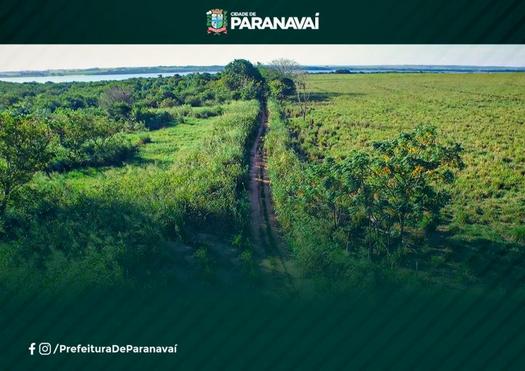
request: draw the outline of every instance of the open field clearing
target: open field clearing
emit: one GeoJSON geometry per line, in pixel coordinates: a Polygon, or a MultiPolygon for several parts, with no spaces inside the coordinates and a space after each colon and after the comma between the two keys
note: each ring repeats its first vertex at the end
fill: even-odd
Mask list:
{"type": "Polygon", "coordinates": [[[411,129],[420,124],[431,124],[436,126],[444,136],[463,145],[466,168],[459,175],[454,188],[453,216],[458,223],[470,225],[479,224],[488,226],[508,238],[512,238],[513,227],[523,226],[525,222],[525,76],[521,74],[475,75],[382,75],[360,76],[310,76],[309,80],[314,104],[310,118],[313,122],[313,127],[306,126],[300,119],[291,120],[293,130],[297,133],[300,146],[313,158],[326,155],[341,156],[351,150],[368,147],[373,141],[391,138],[401,131],[411,129]]]}
{"type": "MultiPolygon", "coordinates": [[[[451,201],[441,212],[440,222],[435,233],[425,242],[415,240],[403,265],[412,270],[428,270],[440,275],[455,279],[459,276],[475,281],[481,276],[505,271],[510,263],[494,262],[493,258],[515,254],[522,255],[525,236],[525,76],[521,74],[376,74],[372,75],[311,75],[307,77],[308,107],[305,116],[301,104],[284,103],[283,109],[289,134],[288,147],[295,149],[287,155],[290,162],[286,172],[304,172],[310,165],[324,163],[330,158],[337,163],[357,151],[371,151],[373,142],[389,140],[422,124],[436,127],[439,142],[458,142],[463,148],[461,154],[465,167],[456,173],[455,182],[436,186],[450,193],[451,201]]],[[[312,224],[318,232],[307,231],[308,227],[290,226],[294,219],[286,208],[292,207],[280,193],[291,192],[293,180],[281,180],[282,175],[274,168],[273,188],[276,193],[282,221],[287,225],[296,241],[313,238],[323,240],[320,234],[325,233],[325,243],[337,245],[337,228],[321,232],[323,220],[314,218],[312,224]],[[289,184],[280,189],[281,183],[289,184]]],[[[295,194],[296,199],[309,192],[299,187],[295,194]]],[[[295,181],[296,186],[308,182],[299,176],[295,181]]],[[[324,205],[330,205],[327,198],[324,205]]]]}

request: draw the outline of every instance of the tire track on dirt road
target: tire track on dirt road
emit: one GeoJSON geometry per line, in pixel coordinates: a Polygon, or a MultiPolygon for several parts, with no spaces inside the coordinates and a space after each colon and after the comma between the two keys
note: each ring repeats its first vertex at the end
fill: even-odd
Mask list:
{"type": "Polygon", "coordinates": [[[270,181],[268,176],[267,153],[264,145],[264,141],[268,126],[268,112],[265,102],[261,102],[261,113],[259,116],[259,126],[257,130],[257,134],[250,152],[249,183],[250,216],[251,232],[255,252],[263,268],[268,270],[273,273],[280,273],[284,276],[289,287],[295,289],[293,278],[290,272],[290,264],[289,253],[285,246],[279,231],[272,202],[270,181]]]}

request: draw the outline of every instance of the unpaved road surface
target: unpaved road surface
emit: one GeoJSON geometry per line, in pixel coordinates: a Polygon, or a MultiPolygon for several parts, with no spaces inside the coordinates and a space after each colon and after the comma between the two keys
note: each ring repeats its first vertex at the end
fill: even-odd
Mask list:
{"type": "Polygon", "coordinates": [[[272,203],[270,181],[268,176],[267,155],[264,145],[264,140],[266,132],[268,128],[268,114],[264,104],[262,107],[257,135],[250,152],[250,170],[249,195],[251,211],[251,233],[253,241],[255,253],[263,268],[274,273],[281,273],[289,285],[293,286],[291,271],[291,263],[288,257],[288,252],[281,238],[277,224],[272,203]]]}

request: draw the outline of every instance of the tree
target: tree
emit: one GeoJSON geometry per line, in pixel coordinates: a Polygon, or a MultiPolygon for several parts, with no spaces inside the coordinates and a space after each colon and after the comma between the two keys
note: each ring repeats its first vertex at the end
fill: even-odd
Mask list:
{"type": "Polygon", "coordinates": [[[410,132],[402,133],[395,139],[374,143],[374,148],[378,153],[373,166],[374,185],[378,194],[377,201],[380,205],[383,214],[390,215],[398,230],[399,244],[403,245],[407,225],[416,226],[426,214],[430,219],[438,217],[439,211],[450,201],[450,195],[441,186],[438,190],[436,185],[453,183],[454,179],[453,169],[462,169],[464,165],[460,156],[462,149],[460,145],[456,143],[442,145],[438,141],[436,128],[429,126],[420,126],[410,132]]]}
{"type": "Polygon", "coordinates": [[[270,68],[275,71],[276,76],[281,79],[286,78],[294,80],[297,75],[301,74],[302,70],[300,66],[296,61],[288,59],[281,58],[274,60],[270,63],[270,68]]]}
{"type": "Polygon", "coordinates": [[[306,120],[306,114],[307,114],[310,102],[310,92],[307,86],[306,74],[301,66],[295,61],[287,59],[278,59],[271,62],[269,67],[272,69],[276,79],[283,81],[287,78],[293,82],[293,91],[296,96],[297,103],[298,102],[303,120],[306,120]]]}
{"type": "Polygon", "coordinates": [[[105,90],[100,99],[100,106],[106,110],[110,118],[117,120],[127,120],[129,117],[132,109],[133,99],[130,91],[120,86],[114,86],[105,90]]]}
{"type": "Polygon", "coordinates": [[[307,83],[306,74],[302,73],[295,75],[296,94],[296,98],[300,108],[303,120],[306,120],[306,115],[308,112],[310,101],[310,92],[308,88],[307,83]]]}
{"type": "Polygon", "coordinates": [[[264,79],[259,70],[248,61],[243,59],[237,59],[225,66],[222,77],[229,90],[231,90],[236,98],[248,99],[261,98],[264,94],[264,79]]]}
{"type": "Polygon", "coordinates": [[[325,158],[322,162],[312,165],[306,172],[306,184],[303,190],[310,214],[329,223],[331,237],[344,235],[342,242],[348,251],[351,245],[359,248],[365,246],[370,260],[373,256],[384,257],[393,265],[406,243],[407,230],[414,230],[421,228],[435,227],[442,209],[451,199],[444,185],[454,182],[456,169],[462,169],[464,165],[460,156],[463,148],[457,143],[440,143],[436,129],[429,126],[419,126],[413,131],[402,133],[394,139],[374,143],[372,151],[354,152],[344,159],[325,158]]]}
{"type": "Polygon", "coordinates": [[[323,220],[327,221],[330,227],[330,235],[335,238],[340,230],[346,236],[344,241],[340,241],[349,249],[351,241],[357,242],[366,227],[366,212],[370,197],[370,187],[367,183],[370,174],[369,169],[371,158],[368,154],[360,152],[353,152],[349,157],[337,160],[330,157],[325,158],[322,162],[310,166],[305,173],[307,185],[304,189],[306,203],[316,206],[310,210],[313,217],[323,215],[323,220]]]}
{"type": "Polygon", "coordinates": [[[288,78],[280,78],[276,79],[270,80],[268,84],[270,89],[270,93],[279,100],[281,100],[287,97],[292,96],[296,94],[296,89],[294,81],[288,78]]]}
{"type": "Polygon", "coordinates": [[[28,117],[18,117],[10,113],[2,113],[0,116],[0,218],[4,215],[8,204],[13,194],[22,186],[30,181],[35,173],[45,169],[52,156],[49,146],[51,139],[51,133],[46,123],[36,119],[28,117]]]}
{"type": "Polygon", "coordinates": [[[231,79],[228,81],[232,84],[241,83],[243,79],[248,79],[257,81],[261,81],[263,80],[262,76],[259,71],[253,64],[246,60],[242,59],[236,59],[225,66],[224,71],[224,76],[231,79]]]}

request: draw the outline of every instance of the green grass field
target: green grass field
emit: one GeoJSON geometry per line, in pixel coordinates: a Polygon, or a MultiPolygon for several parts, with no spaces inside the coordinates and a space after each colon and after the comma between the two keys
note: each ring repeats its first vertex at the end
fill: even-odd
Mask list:
{"type": "Polygon", "coordinates": [[[463,145],[466,168],[459,176],[453,190],[454,198],[452,215],[457,223],[464,225],[484,225],[480,232],[495,232],[507,239],[518,238],[516,228],[525,224],[525,76],[521,74],[423,75],[386,75],[354,76],[310,76],[309,82],[314,104],[311,116],[313,127],[299,119],[291,121],[293,130],[297,132],[301,147],[312,157],[328,155],[337,156],[344,155],[351,150],[370,146],[371,142],[392,137],[401,131],[413,128],[418,124],[431,124],[436,126],[446,138],[459,142],[463,145]]]}
{"type": "MultiPolygon", "coordinates": [[[[92,186],[95,182],[102,182],[106,179],[134,171],[154,170],[165,171],[177,161],[189,153],[198,151],[207,137],[211,135],[217,122],[221,117],[213,117],[208,119],[202,118],[187,117],[180,123],[173,122],[166,127],[158,130],[132,133],[127,136],[134,143],[146,139],[146,143],[140,145],[138,153],[129,163],[121,167],[90,168],[67,172],[57,177],[66,179],[69,184],[74,184],[80,187],[92,186]]],[[[226,110],[231,110],[236,105],[229,105],[226,110]]]]}
{"type": "MultiPolygon", "coordinates": [[[[274,171],[273,187],[277,197],[277,211],[296,246],[305,246],[307,241],[317,239],[317,244],[330,241],[334,236],[319,237],[322,232],[304,232],[323,224],[321,220],[313,221],[310,227],[304,227],[306,218],[293,224],[293,215],[288,210],[296,207],[287,200],[304,179],[291,176],[285,180],[279,179],[292,169],[301,172],[311,164],[321,162],[325,157],[343,158],[355,150],[370,150],[374,141],[390,139],[421,124],[429,124],[438,128],[441,140],[459,142],[464,148],[462,155],[466,167],[458,172],[455,184],[444,186],[451,192],[452,202],[444,209],[438,232],[406,266],[413,270],[417,259],[420,266],[434,277],[456,278],[462,275],[475,281],[482,276],[491,276],[492,282],[519,266],[514,259],[522,253],[525,234],[525,74],[375,74],[370,75],[309,75],[307,81],[310,97],[308,112],[304,120],[297,104],[285,103],[283,107],[289,134],[289,144],[302,164],[303,170],[298,168],[299,162],[278,151],[273,160],[274,171]],[[503,257],[504,261],[496,261],[495,257],[503,257]]],[[[301,190],[295,197],[301,197],[301,190]]]]}

